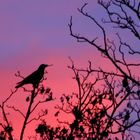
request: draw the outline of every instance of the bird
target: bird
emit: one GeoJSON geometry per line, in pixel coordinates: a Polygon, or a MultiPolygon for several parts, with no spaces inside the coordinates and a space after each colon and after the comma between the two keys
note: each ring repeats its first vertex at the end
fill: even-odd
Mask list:
{"type": "Polygon", "coordinates": [[[22,81],[18,82],[16,86],[15,87],[15,88],[19,88],[27,84],[32,84],[34,88],[37,88],[40,82],[43,77],[45,68],[49,66],[53,66],[51,65],[45,64],[41,64],[36,71],[35,71],[28,76],[23,79],[22,81]]]}

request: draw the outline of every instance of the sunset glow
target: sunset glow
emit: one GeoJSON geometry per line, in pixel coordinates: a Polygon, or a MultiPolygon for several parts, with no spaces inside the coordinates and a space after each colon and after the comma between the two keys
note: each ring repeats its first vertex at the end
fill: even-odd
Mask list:
{"type": "MultiPolygon", "coordinates": [[[[105,53],[100,53],[97,48],[84,41],[78,40],[70,35],[70,30],[68,25],[72,16],[73,23],[72,28],[76,34],[87,37],[90,40],[95,40],[102,47],[104,43],[104,37],[101,29],[98,28],[96,24],[78,12],[77,8],[81,8],[84,3],[88,2],[86,9],[90,14],[96,18],[99,23],[103,20],[102,18],[107,16],[103,9],[97,3],[97,1],[89,0],[72,0],[68,1],[64,0],[57,2],[54,0],[44,0],[40,1],[34,0],[29,1],[27,0],[20,2],[17,0],[7,1],[1,2],[0,7],[0,17],[1,21],[0,26],[0,78],[1,76],[0,85],[0,104],[7,99],[10,94],[15,91],[15,87],[17,82],[21,81],[21,76],[26,77],[38,68],[40,64],[53,64],[53,66],[45,68],[47,80],[43,83],[45,87],[50,88],[53,94],[53,100],[44,104],[40,104],[35,112],[30,116],[33,117],[40,113],[39,111],[47,108],[48,114],[44,117],[49,125],[56,126],[58,125],[57,119],[61,119],[65,121],[69,120],[71,123],[75,116],[71,114],[66,113],[66,115],[62,114],[58,117],[53,116],[58,111],[55,108],[60,102],[62,95],[66,94],[70,95],[70,94],[79,92],[78,85],[76,81],[76,75],[68,66],[74,65],[76,68],[89,70],[89,59],[94,69],[101,68],[108,72],[116,71],[116,67],[113,66],[111,61],[105,58],[105,53]],[[21,75],[16,77],[17,72],[19,71],[21,75]]],[[[31,95],[29,92],[24,92],[24,88],[19,88],[8,102],[9,108],[7,108],[8,116],[11,124],[14,128],[13,133],[15,139],[19,140],[22,125],[24,120],[23,117],[27,110],[28,104],[27,98],[31,95]],[[18,109],[22,112],[15,111],[11,107],[18,109]]],[[[114,42],[118,45],[119,40],[116,36],[117,28],[110,30],[108,24],[105,24],[108,43],[111,46],[114,42]]],[[[25,131],[25,140],[31,136],[35,136],[35,129],[38,123],[37,121],[32,121],[27,127],[25,131]]],[[[96,85],[92,92],[98,91],[102,92],[105,89],[103,81],[96,85]],[[98,90],[102,88],[102,91],[98,90]]],[[[126,90],[124,87],[121,89],[123,76],[121,76],[117,79],[113,78],[119,83],[117,88],[121,90],[126,90]]],[[[126,57],[127,61],[134,63],[139,61],[139,58],[135,54],[134,58],[126,57]]],[[[139,69],[135,67],[131,69],[134,77],[139,76],[139,69]]],[[[99,78],[97,73],[96,77],[92,73],[88,82],[91,83],[99,78]]],[[[130,44],[134,38],[125,34],[126,38],[125,38],[130,44]]],[[[105,106],[109,106],[111,102],[105,100],[104,102],[105,106]]],[[[3,122],[2,112],[0,112],[0,122],[3,122]]],[[[121,50],[117,50],[117,59],[120,59],[119,52],[121,50]]],[[[31,85],[24,85],[28,89],[32,88],[31,85]]],[[[137,47],[139,42],[134,43],[137,47]]],[[[102,111],[100,110],[94,113],[99,113],[102,111]]],[[[121,62],[118,66],[122,66],[121,62]]],[[[127,67],[124,68],[127,72],[127,67]]],[[[116,74],[120,74],[120,70],[119,72],[116,74]]],[[[42,99],[42,96],[38,97],[42,99]]]]}

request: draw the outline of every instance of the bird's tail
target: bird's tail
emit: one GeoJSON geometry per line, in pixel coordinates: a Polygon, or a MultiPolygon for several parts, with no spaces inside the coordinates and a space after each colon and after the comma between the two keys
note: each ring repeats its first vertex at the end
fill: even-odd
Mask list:
{"type": "Polygon", "coordinates": [[[17,88],[18,88],[22,86],[23,85],[22,82],[18,82],[16,86],[14,87],[17,88]]]}

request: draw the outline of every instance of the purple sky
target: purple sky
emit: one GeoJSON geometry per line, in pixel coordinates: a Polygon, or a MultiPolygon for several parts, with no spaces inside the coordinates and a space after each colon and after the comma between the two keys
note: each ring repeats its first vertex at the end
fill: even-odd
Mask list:
{"type": "Polygon", "coordinates": [[[73,0],[69,1],[61,0],[60,2],[44,0],[40,1],[33,0],[20,2],[18,0],[2,2],[0,6],[0,17],[1,21],[0,26],[0,65],[3,69],[8,68],[20,68],[25,66],[29,64],[33,64],[33,57],[40,57],[40,55],[37,56],[36,51],[37,49],[37,53],[43,53],[43,55],[49,56],[50,53],[52,56],[55,51],[58,53],[64,51],[68,56],[74,53],[73,51],[69,52],[72,48],[75,41],[71,38],[69,34],[68,23],[71,15],[77,17],[77,7],[79,7],[85,2],[81,1],[77,1],[77,2],[73,0]],[[20,58],[24,57],[24,60],[26,55],[30,55],[31,61],[29,58],[28,61],[20,60],[20,58]]]}

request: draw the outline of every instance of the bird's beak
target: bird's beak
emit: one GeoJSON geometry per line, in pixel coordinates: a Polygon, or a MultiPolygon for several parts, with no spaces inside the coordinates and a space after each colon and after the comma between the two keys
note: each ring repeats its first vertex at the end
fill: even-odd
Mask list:
{"type": "Polygon", "coordinates": [[[53,66],[53,64],[49,64],[51,65],[45,65],[48,67],[49,66],[53,66]]]}

